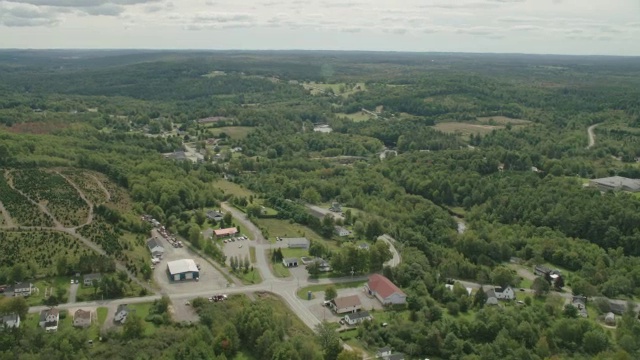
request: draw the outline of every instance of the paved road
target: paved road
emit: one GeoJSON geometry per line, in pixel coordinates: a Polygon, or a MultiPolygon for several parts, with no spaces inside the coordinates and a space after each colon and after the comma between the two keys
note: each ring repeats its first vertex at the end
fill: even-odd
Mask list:
{"type": "Polygon", "coordinates": [[[588,133],[589,143],[587,147],[587,150],[595,145],[595,138],[594,129],[600,124],[595,124],[590,126],[589,126],[587,130],[588,133]]]}

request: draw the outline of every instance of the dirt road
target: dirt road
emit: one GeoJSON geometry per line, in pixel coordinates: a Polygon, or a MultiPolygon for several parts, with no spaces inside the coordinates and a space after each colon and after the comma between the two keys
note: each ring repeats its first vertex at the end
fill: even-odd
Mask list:
{"type": "Polygon", "coordinates": [[[589,143],[587,147],[587,149],[592,148],[595,144],[595,138],[594,129],[600,124],[596,124],[589,126],[587,130],[588,133],[589,143]]]}

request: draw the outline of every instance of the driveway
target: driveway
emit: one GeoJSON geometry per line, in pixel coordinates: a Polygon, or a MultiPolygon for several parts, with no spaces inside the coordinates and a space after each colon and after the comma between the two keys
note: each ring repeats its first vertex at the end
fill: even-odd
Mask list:
{"type": "Polygon", "coordinates": [[[76,301],[79,284],[77,284],[73,283],[75,284],[70,284],[69,297],[67,302],[70,303],[75,303],[76,301]]]}

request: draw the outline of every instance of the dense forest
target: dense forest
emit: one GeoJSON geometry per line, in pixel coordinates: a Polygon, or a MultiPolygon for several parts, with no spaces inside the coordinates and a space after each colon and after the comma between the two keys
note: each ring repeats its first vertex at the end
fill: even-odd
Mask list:
{"type": "MultiPolygon", "coordinates": [[[[631,59],[550,56],[288,52],[263,53],[79,52],[74,60],[52,52],[0,52],[0,167],[31,173],[37,168],[71,167],[101,172],[130,194],[136,213],[148,213],[187,238],[193,211],[230,199],[213,182],[225,177],[255,192],[284,219],[305,225],[330,237],[332,226],[308,214],[303,203],[327,204],[335,201],[359,211],[344,224],[371,241],[383,232],[396,238],[404,254],[400,267],[382,270],[409,294],[408,317],[398,316],[384,328],[371,323],[358,329],[358,338],[371,347],[389,345],[411,356],[450,359],[632,359],[640,356],[640,324],[632,310],[623,315],[615,331],[567,312],[555,297],[529,299],[526,307],[486,308],[481,300],[443,291],[445,279],[452,278],[487,284],[520,286],[522,279],[506,265],[515,257],[528,266],[543,263],[566,271],[566,286],[575,294],[633,300],[640,295],[640,198],[634,193],[600,191],[583,186],[591,179],[616,175],[640,179],[640,104],[640,65],[631,59]],[[169,161],[160,154],[184,149],[191,142],[205,157],[203,162],[169,161]],[[586,128],[595,124],[596,143],[590,147],[586,128]],[[217,116],[225,119],[208,125],[197,120],[217,116]],[[466,231],[459,233],[453,214],[466,224],[466,231]],[[305,86],[310,84],[332,89],[315,93],[305,86]],[[333,132],[313,132],[316,125],[328,125],[333,132]],[[233,136],[232,129],[248,128],[246,136],[233,136]],[[215,146],[206,144],[213,137],[221,139],[215,146]],[[394,151],[382,159],[383,150],[394,151]]],[[[211,314],[207,303],[200,308],[201,326],[185,329],[168,329],[132,342],[143,350],[163,342],[165,358],[232,358],[240,348],[261,359],[313,359],[324,350],[285,331],[281,319],[268,318],[259,302],[235,314],[211,314]],[[218,317],[237,320],[223,326],[212,326],[218,317]],[[234,347],[219,348],[224,336],[234,347]]],[[[80,357],[126,358],[124,340],[113,339],[111,348],[83,349],[70,333],[54,335],[80,357]]],[[[140,234],[148,230],[138,219],[114,210],[101,210],[98,225],[115,233],[124,230],[140,234]]],[[[34,349],[38,334],[17,334],[24,349],[34,349]]],[[[113,258],[121,259],[127,245],[105,241],[113,258]]],[[[324,352],[325,360],[338,356],[324,352]]]]}

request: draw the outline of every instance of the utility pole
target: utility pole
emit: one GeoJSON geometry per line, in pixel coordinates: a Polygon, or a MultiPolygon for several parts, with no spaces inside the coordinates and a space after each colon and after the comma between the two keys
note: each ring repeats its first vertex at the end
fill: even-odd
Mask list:
{"type": "Polygon", "coordinates": [[[355,272],[353,266],[351,269],[351,275],[353,279],[353,277],[355,272]]]}

